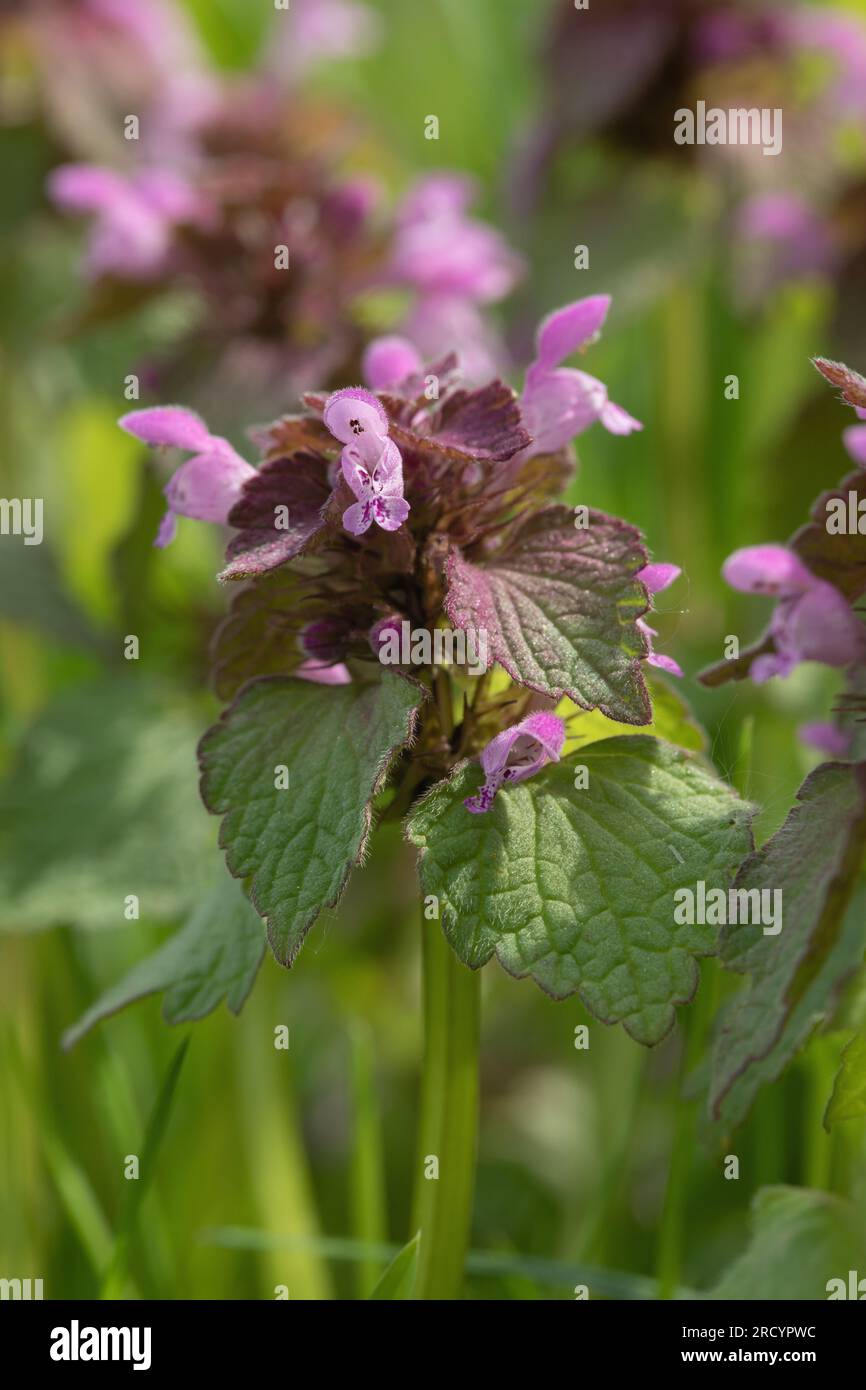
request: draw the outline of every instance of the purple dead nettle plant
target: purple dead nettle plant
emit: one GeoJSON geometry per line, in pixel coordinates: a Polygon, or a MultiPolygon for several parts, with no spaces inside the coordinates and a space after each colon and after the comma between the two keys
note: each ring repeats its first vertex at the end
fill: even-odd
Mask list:
{"type": "MultiPolygon", "coordinates": [[[[863,424],[850,424],[843,433],[844,445],[857,467],[815,500],[810,519],[784,544],[758,544],[738,550],[725,561],[723,576],[734,589],[775,599],[767,630],[756,643],[703,672],[700,678],[709,687],[749,677],[759,685],[788,678],[803,661],[834,668],[841,684],[831,719],[819,718],[800,727],[800,737],[826,759],[807,776],[782,827],[740,865],[732,894],[739,902],[772,890],[784,903],[779,932],[765,935],[751,923],[730,919],[720,933],[719,954],[725,968],[751,976],[749,985],[731,997],[717,1016],[709,1069],[708,1106],[710,1120],[726,1134],[743,1120],[761,1087],[779,1076],[819,1026],[839,1028],[846,1020],[846,986],[862,967],[866,945],[866,918],[863,874],[866,858],[866,629],[861,601],[866,593],[866,479],[863,424]]],[[[838,362],[816,357],[815,364],[862,420],[866,418],[866,379],[838,362]]]]}
{"type": "MultiPolygon", "coordinates": [[[[400,819],[418,858],[422,898],[426,1036],[421,1154],[451,1152],[437,1183],[418,1182],[413,1222],[422,1231],[418,1296],[453,1296],[458,1289],[468,1228],[475,1138],[480,967],[494,955],[515,976],[531,975],[554,999],[577,993],[591,1014],[650,1046],[665,1036],[698,984],[698,958],[715,950],[714,929],[673,924],[674,893],[697,880],[724,887],[750,847],[749,810],[696,751],[696,727],[661,673],[682,674],[672,659],[655,651],[647,617],[653,598],[680,574],[676,565],[651,562],[637,528],[599,511],[557,501],[576,470],[572,440],[597,423],[619,437],[642,428],[597,379],[567,360],[590,349],[608,313],[609,298],[593,295],[544,318],[520,395],[498,379],[467,388],[454,354],[424,364],[415,345],[395,335],[372,343],[364,355],[365,385],[305,394],[304,409],[249,432],[262,457],[246,460],[191,412],[176,406],[132,411],[120,424],[143,442],[188,453],[165,490],[169,511],[156,543],[166,544],[179,516],[221,522],[233,529],[220,580],[240,587],[214,641],[214,685],[229,707],[201,742],[202,796],[222,822],[221,841],[229,869],[263,919],[275,958],[290,966],[319,912],[338,903],[352,868],[366,856],[373,822],[400,819]],[[485,654],[479,669],[401,651],[402,666],[386,663],[383,651],[406,626],[414,632],[464,635],[467,649],[485,654]],[[665,700],[667,742],[650,731],[655,694],[665,700]]],[[[496,257],[482,235],[465,255],[469,283],[496,257]]],[[[454,218],[453,189],[439,184],[432,192],[454,218]]],[[[488,291],[504,284],[491,269],[488,291]]]]}
{"type": "MultiPolygon", "coordinates": [[[[775,677],[786,678],[803,662],[813,661],[843,672],[848,685],[847,703],[859,704],[859,688],[866,678],[866,629],[858,603],[866,587],[862,534],[866,534],[866,505],[861,508],[866,462],[866,425],[856,423],[843,430],[844,447],[860,471],[843,479],[837,488],[818,497],[810,524],[802,528],[787,545],[768,543],[739,549],[726,560],[722,574],[729,585],[745,593],[769,596],[776,600],[765,637],[729,666],[712,667],[703,677],[708,684],[716,684],[729,673],[738,677],[746,673],[758,685],[775,677]]],[[[800,732],[805,742],[833,757],[846,756],[855,741],[844,695],[837,722],[821,721],[805,723],[800,732]]],[[[815,364],[827,379],[841,388],[844,400],[855,409],[859,421],[866,420],[866,389],[859,384],[863,379],[843,365],[817,357],[815,364]]]]}

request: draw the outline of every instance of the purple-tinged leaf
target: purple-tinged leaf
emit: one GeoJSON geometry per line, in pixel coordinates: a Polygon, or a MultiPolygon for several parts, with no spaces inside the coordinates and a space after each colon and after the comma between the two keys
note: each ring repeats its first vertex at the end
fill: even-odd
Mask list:
{"type": "Polygon", "coordinates": [[[647,649],[635,623],[647,609],[646,591],[634,576],[648,561],[637,529],[597,512],[589,512],[587,528],[575,529],[573,514],[565,507],[554,507],[537,514],[517,531],[503,551],[475,564],[454,549],[447,563],[446,613],[457,628],[487,632],[488,664],[496,661],[519,683],[558,700],[565,694],[584,710],[597,708],[610,718],[628,724],[648,724],[652,711],[639,664],[647,649]]]}
{"type": "Polygon", "coordinates": [[[230,543],[227,552],[228,563],[218,577],[223,581],[251,578],[276,568],[301,554],[324,528],[323,511],[331,492],[327,476],[327,461],[318,454],[302,452],[265,463],[255,476],[246,483],[241,497],[232,510],[229,520],[240,532],[230,543]]]}

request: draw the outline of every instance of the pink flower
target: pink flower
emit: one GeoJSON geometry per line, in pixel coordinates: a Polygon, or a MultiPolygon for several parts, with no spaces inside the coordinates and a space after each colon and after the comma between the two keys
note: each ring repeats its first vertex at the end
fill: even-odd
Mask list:
{"type": "Polygon", "coordinates": [[[167,170],[149,169],[133,175],[123,175],[97,165],[62,165],[49,176],[48,191],[55,203],[66,211],[95,213],[95,220],[86,262],[88,275],[112,274],[134,280],[147,280],[159,274],[165,267],[172,245],[175,226],[186,223],[203,225],[209,218],[209,210],[201,195],[183,178],[167,170]]]}
{"type": "Polygon", "coordinates": [[[555,311],[542,320],[536,335],[536,358],[527,371],[521,403],[521,417],[533,439],[532,454],[547,453],[560,449],[598,420],[613,434],[627,434],[642,428],[641,424],[620,407],[610,401],[605,386],[595,378],[577,369],[559,367],[564,358],[589,346],[598,336],[610,306],[610,296],[601,295],[589,297],[555,311]]]}
{"type": "Polygon", "coordinates": [[[290,79],[298,79],[316,65],[331,60],[363,58],[376,50],[381,40],[384,26],[380,15],[372,8],[355,0],[303,0],[277,16],[269,47],[271,57],[269,65],[278,77],[288,75],[290,79]]]}
{"type": "Polygon", "coordinates": [[[550,761],[558,761],[565,739],[565,725],[559,717],[551,713],[540,711],[529,715],[517,724],[495,736],[481,754],[480,760],[486,781],[476,794],[464,800],[464,805],[471,813],[482,813],[490,809],[497,794],[504,783],[522,781],[532,776],[550,761]]]}
{"type": "Polygon", "coordinates": [[[256,475],[256,470],[242,459],[226,439],[210,434],[204,422],[193,412],[177,405],[132,411],[117,422],[125,431],[150,446],[177,448],[193,454],[175,473],[164,490],[168,503],[168,510],[159,530],[155,543],[159,548],[168,545],[176,533],[176,517],[180,515],[225,525],[245,482],[256,475]]]}
{"type": "Polygon", "coordinates": [[[403,495],[402,457],[398,448],[388,437],[389,421],[383,406],[371,393],[361,388],[348,388],[333,393],[325,403],[323,419],[328,429],[344,446],[340,459],[342,474],[358,501],[343,513],[343,526],[355,536],[364,534],[373,522],[386,531],[396,531],[408,517],[410,508],[403,495]]]}
{"type": "Polygon", "coordinates": [[[385,336],[373,340],[365,350],[362,360],[362,374],[373,390],[385,390],[420,372],[423,366],[421,358],[415,347],[408,339],[397,336],[385,336]]]}
{"type": "MultiPolygon", "coordinates": [[[[843,432],[843,443],[849,455],[858,466],[866,468],[866,423],[848,427],[843,432]]],[[[866,421],[866,409],[855,407],[858,418],[862,421],[866,421]]]]}
{"type": "Polygon", "coordinates": [[[773,544],[767,544],[743,548],[735,552],[725,561],[722,572],[727,583],[738,591],[784,597],[803,593],[815,582],[815,578],[795,553],[784,546],[773,544]]]}
{"type": "Polygon", "coordinates": [[[834,667],[846,667],[861,659],[866,651],[866,632],[840,591],[832,584],[813,575],[794,552],[776,544],[743,548],[730,556],[723,567],[723,576],[731,586],[744,592],[775,595],[779,600],[771,618],[770,629],[775,651],[755,658],[749,674],[757,684],[776,676],[787,677],[800,662],[812,660],[834,667]]]}
{"type": "Polygon", "coordinates": [[[350,671],[344,663],[329,664],[311,659],[302,663],[294,672],[295,676],[308,681],[324,685],[343,685],[351,683],[352,679],[350,671]]]}
{"type": "Polygon", "coordinates": [[[473,182],[459,174],[437,173],[420,180],[407,194],[397,215],[398,223],[391,255],[391,276],[396,282],[412,286],[423,295],[456,295],[481,304],[499,301],[510,292],[521,272],[522,263],[495,228],[466,214],[475,191],[473,182]]]}
{"type": "MultiPolygon", "coordinates": [[[[678,578],[682,571],[680,567],[669,563],[650,563],[637,573],[636,578],[642,582],[651,596],[665,589],[678,578]]],[[[648,649],[647,664],[679,677],[683,677],[683,671],[674,659],[654,651],[652,639],[658,635],[656,630],[651,628],[644,618],[636,620],[637,627],[645,637],[648,649]]]]}
{"type": "Polygon", "coordinates": [[[402,329],[426,359],[432,360],[456,348],[467,380],[482,381],[500,371],[505,351],[496,334],[480,314],[478,306],[503,299],[523,273],[523,263],[495,228],[469,215],[468,209],[476,193],[474,181],[463,175],[438,171],[419,180],[407,193],[397,211],[397,223],[387,275],[389,282],[413,288],[418,296],[402,329]]]}
{"type": "Polygon", "coordinates": [[[808,272],[829,270],[834,258],[832,241],[827,221],[797,194],[783,191],[772,191],[754,195],[745,201],[738,213],[737,228],[740,237],[746,242],[766,244],[775,259],[773,270],[775,275],[793,276],[808,272]]]}
{"type": "Polygon", "coordinates": [[[834,759],[844,759],[848,757],[851,745],[851,734],[831,722],[814,722],[801,725],[797,731],[801,741],[834,759]]]}

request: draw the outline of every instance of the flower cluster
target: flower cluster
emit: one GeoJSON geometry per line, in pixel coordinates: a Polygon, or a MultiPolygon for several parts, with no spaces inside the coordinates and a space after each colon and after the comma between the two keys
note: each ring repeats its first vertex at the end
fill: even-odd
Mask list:
{"type": "Polygon", "coordinates": [[[738,550],[729,557],[723,569],[724,577],[731,586],[744,592],[771,595],[778,600],[769,626],[775,650],[754,659],[750,673],[753,681],[762,682],[774,676],[787,677],[799,663],[811,660],[835,667],[845,668],[863,660],[866,655],[866,631],[839,590],[831,583],[816,577],[792,550],[778,545],[761,545],[738,550]]]}
{"type": "MultiPolygon", "coordinates": [[[[233,526],[222,580],[248,580],[216,640],[217,687],[229,695],[251,676],[279,672],[330,685],[376,678],[383,637],[407,623],[429,630],[446,622],[469,637],[483,629],[491,644],[490,656],[511,678],[506,688],[474,699],[455,732],[439,691],[413,757],[440,775],[452,767],[457,753],[476,754],[487,740],[484,787],[467,803],[473,812],[488,810],[502,784],[529,776],[560,753],[564,731],[553,711],[563,696],[633,724],[649,723],[650,706],[639,668],[642,660],[680,675],[675,662],[652,651],[652,631],[643,620],[653,595],[677,578],[677,566],[650,564],[635,528],[594,511],[585,530],[576,529],[570,509],[550,504],[573,473],[572,439],[597,421],[618,435],[641,427],[624,409],[611,403],[602,382],[562,362],[596,338],[609,306],[607,297],[592,297],[550,314],[538,330],[536,356],[519,397],[499,379],[467,390],[454,355],[424,366],[411,342],[394,336],[372,343],[364,357],[367,385],[305,395],[305,410],[253,432],[265,457],[255,469],[190,411],[175,406],[133,411],[119,423],[147,444],[191,452],[165,489],[169,510],[157,543],[169,540],[178,514],[233,526]]],[[[403,673],[434,690],[436,665],[403,673]]]]}
{"type": "MultiPolygon", "coordinates": [[[[854,706],[861,704],[860,686],[866,665],[866,628],[855,606],[866,590],[866,574],[861,553],[855,545],[839,548],[839,536],[832,533],[829,521],[831,511],[848,511],[853,497],[858,518],[862,504],[860,475],[856,473],[817,500],[812,524],[801,529],[788,545],[767,544],[742,548],[729,556],[722,570],[729,585],[743,592],[773,597],[776,602],[765,638],[738,663],[738,672],[761,684],[775,676],[786,677],[802,662],[814,661],[846,672],[854,706]]],[[[817,370],[841,390],[843,400],[855,409],[859,420],[866,421],[866,379],[841,364],[816,357],[817,370]]],[[[832,722],[813,722],[801,727],[802,739],[832,757],[843,757],[852,745],[849,731],[832,722]]],[[[860,470],[866,467],[866,426],[859,424],[844,429],[843,444],[860,470]]],[[[723,663],[701,677],[708,683],[727,678],[723,663]]]]}

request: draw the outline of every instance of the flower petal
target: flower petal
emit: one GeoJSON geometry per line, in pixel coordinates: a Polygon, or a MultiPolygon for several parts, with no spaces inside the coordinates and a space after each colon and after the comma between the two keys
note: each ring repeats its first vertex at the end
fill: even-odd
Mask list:
{"type": "Polygon", "coordinates": [[[843,432],[843,439],[844,445],[850,457],[861,467],[866,468],[866,424],[847,427],[843,432]]]}
{"type": "Polygon", "coordinates": [[[550,313],[540,322],[536,336],[536,363],[544,369],[556,368],[568,356],[586,346],[600,331],[610,307],[611,297],[607,295],[598,295],[585,298],[550,313]]]}
{"type": "Polygon", "coordinates": [[[406,338],[394,335],[374,339],[368,346],[362,358],[362,373],[374,391],[397,385],[408,377],[421,371],[423,364],[420,356],[413,344],[406,338]]]}
{"type": "Polygon", "coordinates": [[[245,481],[256,476],[256,470],[236,455],[212,451],[193,456],[177,470],[165,488],[165,494],[173,512],[197,519],[226,525],[231,510],[239,498],[245,481]]]}
{"type": "Polygon", "coordinates": [[[398,530],[408,517],[410,509],[409,503],[402,497],[381,497],[373,500],[373,517],[377,524],[384,530],[390,532],[398,530]]]}
{"type": "Polygon", "coordinates": [[[335,663],[330,665],[311,659],[301,664],[294,672],[295,676],[305,680],[325,685],[343,685],[351,683],[352,678],[348,667],[343,663],[335,663]]]}
{"type": "Polygon", "coordinates": [[[372,393],[361,387],[341,389],[328,397],[324,407],[324,423],[331,433],[341,442],[346,444],[356,440],[365,433],[381,439],[387,436],[389,425],[388,416],[383,406],[372,393]]]}
{"type": "Polygon", "coordinates": [[[637,573],[636,578],[642,582],[651,595],[664,590],[678,578],[682,572],[681,567],[668,563],[650,563],[637,573]]]}
{"type": "Polygon", "coordinates": [[[643,429],[643,424],[633,417],[623,408],[607,399],[603,407],[599,418],[603,426],[611,433],[615,435],[626,435],[643,429]]]}
{"type": "Polygon", "coordinates": [[[770,544],[741,548],[726,559],[721,573],[731,587],[744,592],[783,596],[802,593],[816,582],[815,578],[795,553],[784,546],[770,544]]]}
{"type": "Polygon", "coordinates": [[[372,522],[372,505],[370,501],[356,503],[343,512],[342,523],[345,529],[355,536],[364,534],[369,528],[372,522]]]}
{"type": "Polygon", "coordinates": [[[805,743],[834,759],[845,759],[849,755],[852,739],[851,733],[830,722],[814,722],[800,725],[797,736],[805,743]]]}
{"type": "Polygon", "coordinates": [[[132,411],[121,417],[118,423],[122,429],[147,444],[156,447],[175,447],[191,451],[200,451],[209,448],[213,441],[205,423],[196,413],[179,406],[165,406],[132,411]]]}
{"type": "Polygon", "coordinates": [[[529,378],[520,403],[521,417],[533,440],[531,450],[533,454],[551,453],[563,447],[599,419],[607,400],[606,390],[601,382],[587,374],[574,369],[559,369],[529,378]]]}

